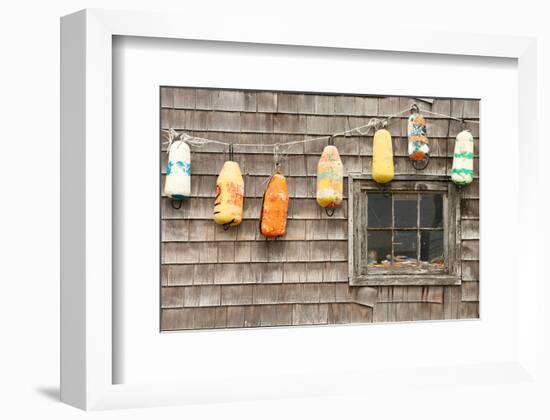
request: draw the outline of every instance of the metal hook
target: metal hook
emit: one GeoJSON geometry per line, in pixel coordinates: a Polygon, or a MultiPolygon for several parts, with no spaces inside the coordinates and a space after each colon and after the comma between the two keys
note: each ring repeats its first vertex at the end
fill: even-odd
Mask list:
{"type": "Polygon", "coordinates": [[[233,144],[229,144],[229,152],[228,150],[229,160],[232,161],[233,161],[234,155],[234,148],[233,144]]]}
{"type": "Polygon", "coordinates": [[[335,212],[335,208],[333,207],[325,207],[325,212],[328,217],[332,217],[333,216],[335,212]]]}
{"type": "Polygon", "coordinates": [[[426,156],[424,159],[420,160],[412,160],[412,165],[415,169],[420,171],[426,169],[427,165],[428,166],[430,159],[429,155],[427,153],[426,156]],[[419,166],[419,163],[423,163],[421,164],[419,166]]]}
{"type": "Polygon", "coordinates": [[[331,147],[334,143],[334,136],[329,136],[328,141],[328,145],[331,145],[331,147]]]}
{"type": "Polygon", "coordinates": [[[420,112],[420,110],[417,104],[415,103],[414,102],[411,106],[411,114],[418,113],[420,112]]]}
{"type": "Polygon", "coordinates": [[[388,196],[389,198],[391,194],[387,184],[378,184],[382,193],[383,196],[387,198],[388,196]]]}
{"type": "Polygon", "coordinates": [[[176,210],[177,210],[181,209],[183,202],[184,201],[180,199],[180,200],[171,199],[171,207],[176,210]],[[180,205],[176,205],[177,202],[180,205]]]}
{"type": "Polygon", "coordinates": [[[274,146],[274,161],[275,171],[278,172],[280,168],[279,153],[280,144],[278,143],[277,142],[274,146]]]}

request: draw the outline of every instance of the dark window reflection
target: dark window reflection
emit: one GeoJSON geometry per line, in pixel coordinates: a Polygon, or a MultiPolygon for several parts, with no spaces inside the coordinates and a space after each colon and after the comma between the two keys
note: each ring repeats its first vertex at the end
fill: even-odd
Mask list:
{"type": "Polygon", "coordinates": [[[391,204],[391,196],[386,197],[382,194],[368,194],[368,226],[374,228],[391,227],[391,219],[392,215],[391,204]]]}
{"type": "Polygon", "coordinates": [[[420,194],[420,228],[438,228],[443,226],[443,198],[442,194],[420,194]]]}
{"type": "Polygon", "coordinates": [[[444,239],[443,231],[439,230],[437,231],[421,231],[421,246],[420,255],[421,261],[428,262],[434,264],[443,264],[444,260],[444,246],[443,237],[444,239]]]}
{"type": "Polygon", "coordinates": [[[395,227],[412,228],[417,227],[417,194],[395,194],[394,198],[395,227]]]}

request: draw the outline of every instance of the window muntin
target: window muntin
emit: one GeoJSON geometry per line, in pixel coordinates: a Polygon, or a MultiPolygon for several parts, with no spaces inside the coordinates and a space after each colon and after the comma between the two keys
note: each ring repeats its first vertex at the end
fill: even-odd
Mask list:
{"type": "Polygon", "coordinates": [[[366,193],[367,217],[367,271],[374,272],[390,269],[395,272],[418,270],[442,271],[445,269],[446,253],[444,242],[445,234],[444,212],[446,195],[442,192],[410,192],[406,191],[392,192],[383,194],[375,191],[366,193]]]}

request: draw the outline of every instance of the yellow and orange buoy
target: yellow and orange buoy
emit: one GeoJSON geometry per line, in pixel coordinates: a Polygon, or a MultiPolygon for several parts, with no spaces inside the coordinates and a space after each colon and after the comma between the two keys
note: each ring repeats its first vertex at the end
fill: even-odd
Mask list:
{"type": "Polygon", "coordinates": [[[274,238],[285,235],[286,231],[289,201],[288,187],[285,177],[279,173],[274,173],[270,179],[263,197],[260,218],[260,230],[262,235],[270,238],[274,238]]]}
{"type": "Polygon", "coordinates": [[[389,131],[385,129],[380,129],[375,132],[373,143],[372,172],[372,178],[380,184],[384,184],[393,180],[394,176],[393,152],[391,135],[389,131]]]}
{"type": "Polygon", "coordinates": [[[343,197],[343,165],[337,148],[333,145],[329,145],[324,148],[317,166],[317,184],[316,199],[318,204],[324,208],[335,208],[341,205],[343,197]]]}
{"type": "Polygon", "coordinates": [[[244,183],[240,168],[237,162],[231,161],[226,161],[223,166],[216,183],[216,194],[214,210],[214,219],[215,223],[222,225],[226,228],[240,224],[243,217],[244,183]]]}

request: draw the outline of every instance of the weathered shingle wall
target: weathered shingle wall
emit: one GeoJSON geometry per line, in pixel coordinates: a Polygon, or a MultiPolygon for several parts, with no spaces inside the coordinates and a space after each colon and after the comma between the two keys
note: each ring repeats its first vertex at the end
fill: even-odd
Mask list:
{"type": "MultiPolygon", "coordinates": [[[[330,219],[315,201],[315,174],[320,153],[327,142],[323,141],[294,146],[282,164],[282,171],[287,178],[290,196],[289,218],[286,237],[268,241],[259,234],[259,217],[262,195],[273,168],[272,150],[261,146],[234,150],[234,158],[241,166],[245,183],[244,219],[241,225],[226,231],[212,221],[216,177],[228,155],[223,146],[210,144],[200,148],[192,148],[192,197],[186,200],[180,210],[172,209],[167,198],[161,198],[161,330],[314,324],[478,317],[479,241],[479,216],[478,181],[462,192],[462,286],[398,287],[378,287],[372,306],[357,303],[347,282],[347,201],[330,219]]],[[[187,131],[197,136],[237,143],[260,144],[282,143],[341,131],[368,123],[370,118],[388,116],[409,106],[414,100],[408,98],[305,94],[184,88],[161,88],[161,127],[187,131]]],[[[446,118],[427,118],[431,149],[430,174],[450,174],[455,135],[460,131],[460,123],[446,118]]],[[[347,172],[371,172],[372,132],[367,136],[350,136],[334,139],[347,172]]],[[[396,174],[415,174],[407,154],[406,115],[390,120],[389,129],[393,137],[396,174]]],[[[422,107],[440,113],[477,120],[479,115],[479,101],[436,99],[433,104],[421,102],[422,107]]],[[[471,123],[466,125],[475,136],[477,157],[478,125],[471,123]]],[[[165,170],[167,154],[161,142],[161,169],[165,170]]],[[[478,174],[478,157],[474,166],[478,174]]]]}

